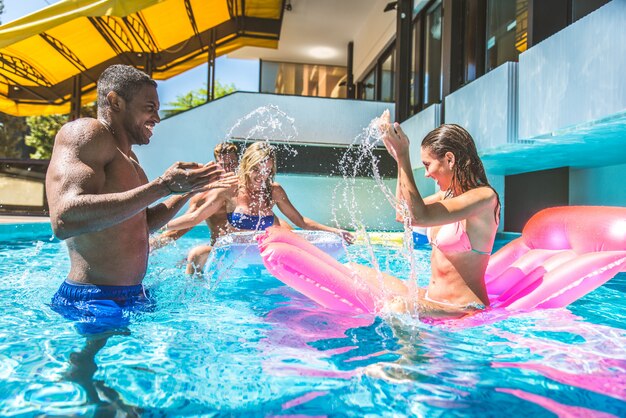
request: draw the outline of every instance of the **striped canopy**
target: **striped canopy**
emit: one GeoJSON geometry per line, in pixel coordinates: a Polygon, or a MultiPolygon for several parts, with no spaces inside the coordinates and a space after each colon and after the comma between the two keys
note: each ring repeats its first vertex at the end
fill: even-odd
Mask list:
{"type": "Polygon", "coordinates": [[[145,71],[157,79],[166,79],[241,47],[252,46],[277,48],[283,12],[283,0],[63,0],[46,8],[0,27],[0,111],[17,116],[69,113],[71,108],[94,101],[96,96],[95,85],[99,75],[109,65],[118,63],[132,65],[145,71]]]}

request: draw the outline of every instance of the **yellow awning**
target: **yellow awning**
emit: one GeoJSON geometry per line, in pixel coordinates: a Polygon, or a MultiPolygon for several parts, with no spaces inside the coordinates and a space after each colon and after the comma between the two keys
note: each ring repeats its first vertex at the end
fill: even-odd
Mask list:
{"type": "Polygon", "coordinates": [[[245,46],[277,48],[282,18],[283,0],[63,0],[46,8],[0,27],[0,111],[17,116],[63,113],[70,112],[72,98],[79,89],[82,105],[95,100],[95,84],[100,73],[111,64],[120,63],[132,65],[149,73],[156,79],[166,79],[208,61],[210,45],[215,44],[215,58],[245,46]]]}

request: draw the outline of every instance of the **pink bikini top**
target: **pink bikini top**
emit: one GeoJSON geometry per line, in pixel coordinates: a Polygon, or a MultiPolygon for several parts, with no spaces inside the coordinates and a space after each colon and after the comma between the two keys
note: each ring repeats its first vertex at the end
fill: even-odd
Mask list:
{"type": "Polygon", "coordinates": [[[473,248],[462,222],[460,221],[454,223],[442,225],[434,238],[431,236],[432,228],[427,228],[427,236],[432,246],[436,247],[444,253],[454,253],[469,252],[469,251],[485,255],[490,255],[492,251],[481,251],[473,248]]]}

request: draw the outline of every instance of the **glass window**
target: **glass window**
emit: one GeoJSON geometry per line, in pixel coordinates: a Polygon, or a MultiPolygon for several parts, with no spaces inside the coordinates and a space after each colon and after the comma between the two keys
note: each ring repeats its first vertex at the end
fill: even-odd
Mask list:
{"type": "Polygon", "coordinates": [[[276,88],[277,80],[277,76],[279,68],[279,63],[265,61],[261,61],[260,91],[265,93],[270,92],[274,93],[276,88]]]}
{"type": "Polygon", "coordinates": [[[383,60],[381,66],[382,75],[381,80],[381,96],[380,100],[386,102],[394,102],[395,93],[394,95],[395,87],[394,83],[395,77],[395,47],[389,53],[383,60]]]}
{"type": "MultiPolygon", "coordinates": [[[[284,142],[272,142],[276,155],[278,174],[320,174],[326,176],[342,176],[342,168],[341,163],[345,158],[345,154],[349,153],[348,161],[361,161],[356,167],[350,167],[351,172],[355,171],[358,177],[373,177],[372,166],[367,157],[363,160],[365,148],[370,146],[352,145],[348,146],[338,145],[333,146],[296,143],[285,144],[284,142]]],[[[397,176],[397,165],[391,156],[381,145],[370,150],[377,161],[376,165],[380,175],[387,178],[397,176]]],[[[251,141],[233,140],[239,145],[240,149],[245,149],[251,141]]]]}
{"type": "Polygon", "coordinates": [[[441,101],[442,91],[442,76],[441,71],[442,49],[442,5],[440,0],[429,9],[426,15],[425,27],[426,31],[425,36],[425,48],[424,79],[424,94],[423,103],[425,106],[433,103],[437,103],[441,101]]]}
{"type": "Polygon", "coordinates": [[[489,71],[508,61],[517,61],[519,54],[527,49],[528,0],[488,0],[487,7],[486,62],[486,71],[489,71]]]}
{"type": "Polygon", "coordinates": [[[361,99],[366,100],[376,100],[376,71],[374,68],[364,79],[362,83],[361,99]]]}
{"type": "Polygon", "coordinates": [[[430,0],[414,0],[413,7],[412,17],[415,18],[422,10],[427,5],[430,0]]]}
{"type": "Polygon", "coordinates": [[[469,83],[484,74],[484,66],[485,60],[484,56],[485,38],[485,23],[484,19],[485,9],[480,7],[479,2],[465,2],[463,10],[464,16],[463,29],[464,33],[463,40],[463,84],[469,83]]]}
{"type": "Polygon", "coordinates": [[[283,63],[264,61],[261,64],[261,92],[266,93],[289,94],[294,95],[324,97],[342,98],[346,98],[346,90],[345,81],[347,73],[346,67],[309,64],[283,63]]]}
{"type": "Polygon", "coordinates": [[[572,0],[572,22],[576,21],[597,9],[610,1],[611,0],[572,0]]]}
{"type": "Polygon", "coordinates": [[[409,80],[410,88],[410,114],[414,114],[418,103],[418,94],[417,87],[419,84],[417,80],[418,73],[417,72],[417,54],[419,53],[419,49],[418,28],[417,30],[418,25],[415,21],[412,26],[412,30],[413,48],[411,56],[411,71],[409,80]]]}

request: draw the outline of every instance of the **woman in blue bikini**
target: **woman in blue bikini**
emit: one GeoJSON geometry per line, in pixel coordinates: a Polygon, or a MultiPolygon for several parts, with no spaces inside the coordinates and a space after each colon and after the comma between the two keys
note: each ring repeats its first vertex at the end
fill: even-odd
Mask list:
{"type": "Polygon", "coordinates": [[[327,226],[301,215],[291,202],[282,186],[274,181],[276,170],[276,159],[273,147],[266,142],[255,142],[247,148],[241,159],[239,169],[239,186],[236,198],[227,205],[227,214],[230,232],[253,230],[263,230],[273,225],[281,225],[280,220],[274,215],[273,210],[275,204],[280,210],[293,224],[302,229],[328,231],[339,235],[350,245],[354,240],[354,236],[347,231],[327,226]]]}

